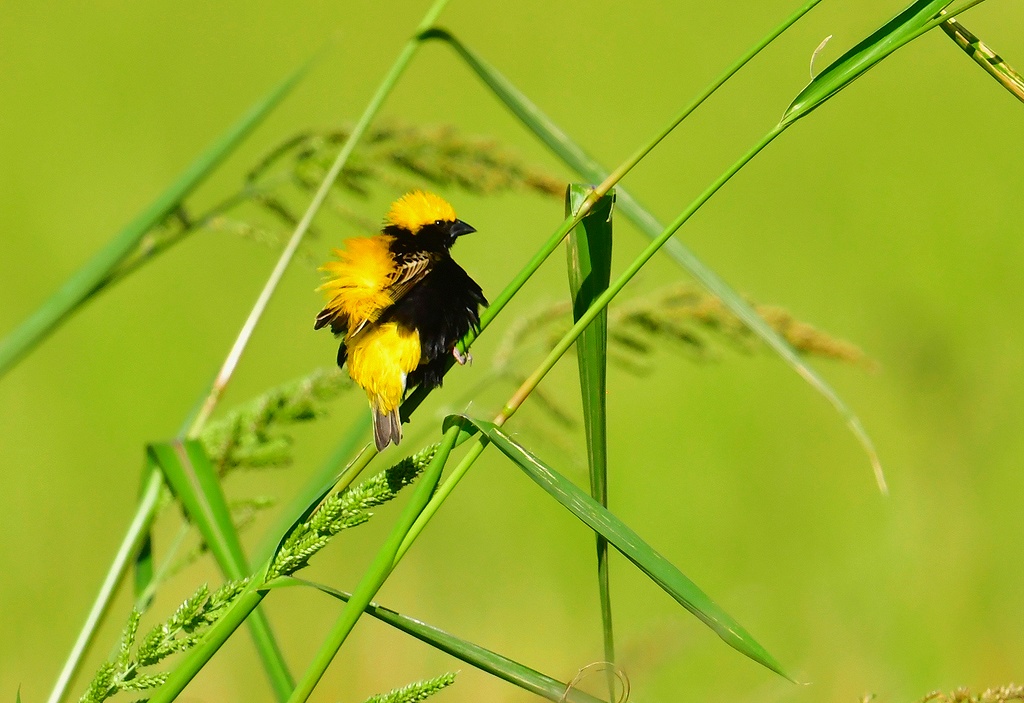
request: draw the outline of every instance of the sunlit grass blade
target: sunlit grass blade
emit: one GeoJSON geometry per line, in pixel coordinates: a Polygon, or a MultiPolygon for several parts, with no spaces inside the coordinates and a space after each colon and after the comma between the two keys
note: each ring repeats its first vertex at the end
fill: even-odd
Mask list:
{"type": "Polygon", "coordinates": [[[396,556],[404,540],[436,489],[446,462],[459,435],[460,428],[452,425],[445,433],[437,452],[418,481],[413,495],[393,527],[391,532],[357,586],[350,601],[345,607],[289,698],[289,703],[300,703],[308,699],[352,630],[373,598],[392,572],[396,563],[396,556]]]}
{"type": "MultiPolygon", "coordinates": [[[[147,591],[152,582],[154,572],[152,536],[151,530],[147,527],[134,559],[134,591],[136,598],[147,591]]],[[[141,476],[139,502],[144,502],[151,476],[156,470],[148,456],[144,463],[141,476]]]]}
{"type": "MultiPolygon", "coordinates": [[[[607,424],[606,401],[607,351],[607,307],[600,313],[576,341],[576,347],[587,447],[591,496],[607,509],[608,503],[607,472],[607,424]]],[[[600,199],[570,234],[567,243],[569,285],[575,323],[610,283],[612,248],[612,222],[614,203],[614,191],[600,199]]],[[[596,534],[597,566],[605,661],[615,663],[615,656],[607,541],[602,535],[596,534]]],[[[580,184],[570,184],[566,196],[566,217],[575,214],[589,195],[589,188],[580,184]]],[[[609,701],[614,700],[616,680],[615,671],[608,669],[609,701]]]]}
{"type": "MultiPolygon", "coordinates": [[[[674,237],[665,242],[661,250],[712,293],[758,337],[832,405],[844,420],[868,456],[881,492],[887,493],[882,467],[873,443],[859,418],[823,377],[780,335],[759,315],[750,303],[679,240],[674,237]]],[[[561,160],[584,178],[594,183],[603,182],[610,172],[588,155],[579,145],[503,75],[458,39],[445,30],[434,28],[423,34],[424,38],[439,40],[450,46],[520,121],[561,160]]],[[[665,229],[664,225],[623,187],[616,186],[616,209],[631,221],[649,238],[657,239],[665,229]]],[[[757,52],[753,50],[740,59],[706,90],[692,105],[696,106],[757,52]]],[[[812,3],[803,7],[794,17],[810,9],[812,3]]]]}
{"type": "MultiPolygon", "coordinates": [[[[481,670],[527,691],[555,702],[564,701],[568,703],[600,703],[598,699],[575,689],[566,692],[567,685],[513,660],[471,642],[454,636],[438,628],[375,603],[371,602],[364,611],[375,618],[481,670]]],[[[294,577],[282,577],[267,585],[272,588],[296,586],[308,586],[347,603],[352,595],[323,584],[294,577]]]]}
{"type": "Polygon", "coordinates": [[[900,47],[918,36],[922,29],[947,6],[951,4],[952,0],[917,0],[881,27],[829,65],[820,73],[800,92],[786,111],[781,121],[784,125],[789,124],[808,114],[900,47]]]}
{"type": "MultiPolygon", "coordinates": [[[[163,472],[170,487],[199,531],[224,574],[230,580],[243,579],[251,573],[216,473],[200,442],[175,440],[171,442],[151,444],[148,451],[154,462],[163,472]]],[[[291,693],[293,682],[268,621],[261,611],[256,611],[249,621],[255,642],[278,698],[284,700],[291,693]]]]}
{"type": "Polygon", "coordinates": [[[606,537],[609,542],[653,581],[736,650],[773,671],[791,680],[777,660],[770,654],[740,625],[677,568],[649,545],[635,532],[574,484],[507,436],[496,424],[463,416],[455,416],[460,420],[477,427],[489,441],[517,465],[550,495],[594,531],[606,537]]]}
{"type": "Polygon", "coordinates": [[[163,486],[163,479],[148,457],[144,464],[141,496],[139,506],[122,540],[81,629],[47,699],[47,703],[61,703],[78,670],[80,664],[93,643],[96,631],[108,611],[120,584],[129,567],[132,557],[140,551],[148,538],[163,486]]]}
{"type": "Polygon", "coordinates": [[[112,240],[70,278],[42,305],[0,342],[0,378],[36,345],[62,324],[90,297],[122,260],[129,256],[146,233],[163,220],[201,183],[206,179],[271,112],[304,76],[310,65],[309,61],[278,85],[244,114],[240,120],[189,165],[176,181],[134,219],[112,240]]]}
{"type": "Polygon", "coordinates": [[[955,19],[950,19],[945,21],[940,25],[944,32],[980,66],[1007,90],[1019,100],[1024,101],[1024,78],[1011,67],[1008,63],[981,40],[955,19]]]}

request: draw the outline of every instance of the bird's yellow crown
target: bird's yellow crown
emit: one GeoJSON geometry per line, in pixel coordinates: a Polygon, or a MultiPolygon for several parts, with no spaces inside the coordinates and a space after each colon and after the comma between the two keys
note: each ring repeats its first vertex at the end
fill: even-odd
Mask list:
{"type": "Polygon", "coordinates": [[[407,230],[415,234],[424,226],[439,220],[443,221],[452,222],[456,220],[456,215],[452,206],[442,198],[432,193],[417,190],[404,195],[393,203],[386,217],[386,224],[396,226],[407,230]]]}

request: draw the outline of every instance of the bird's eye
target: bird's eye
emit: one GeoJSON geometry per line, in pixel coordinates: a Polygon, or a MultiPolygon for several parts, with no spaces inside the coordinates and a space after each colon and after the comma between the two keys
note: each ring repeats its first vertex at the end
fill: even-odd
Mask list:
{"type": "Polygon", "coordinates": [[[436,220],[435,220],[434,224],[438,226],[442,226],[444,224],[442,220],[440,219],[436,220]]]}

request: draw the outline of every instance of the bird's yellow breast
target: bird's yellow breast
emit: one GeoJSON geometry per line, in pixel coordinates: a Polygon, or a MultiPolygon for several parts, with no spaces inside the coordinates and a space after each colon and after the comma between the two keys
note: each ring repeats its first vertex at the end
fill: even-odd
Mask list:
{"type": "Polygon", "coordinates": [[[395,323],[391,322],[370,326],[346,340],[348,348],[348,366],[350,375],[355,382],[366,391],[372,405],[383,414],[389,414],[398,407],[404,394],[407,375],[419,365],[421,352],[419,335],[416,330],[404,330],[395,323]]]}

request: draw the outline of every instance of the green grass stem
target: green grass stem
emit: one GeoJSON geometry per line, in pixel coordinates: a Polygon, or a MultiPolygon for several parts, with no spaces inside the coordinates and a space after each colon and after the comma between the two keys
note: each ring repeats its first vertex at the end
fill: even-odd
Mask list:
{"type": "Polygon", "coordinates": [[[328,636],[317,652],[302,678],[297,683],[288,703],[302,703],[308,699],[352,630],[397,564],[396,557],[411,528],[425,507],[438,484],[442,471],[459,435],[459,425],[452,425],[445,433],[438,451],[417,483],[414,493],[370,567],[366,571],[328,636]]]}
{"type": "Polygon", "coordinates": [[[108,570],[86,619],[47,699],[47,703],[61,703],[94,639],[95,633],[103,620],[115,595],[127,572],[132,559],[148,536],[163,487],[163,478],[159,471],[149,468],[137,509],[108,570]]]}

